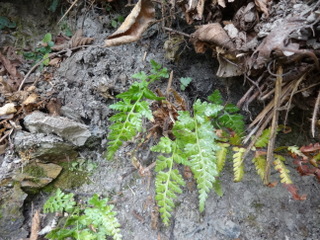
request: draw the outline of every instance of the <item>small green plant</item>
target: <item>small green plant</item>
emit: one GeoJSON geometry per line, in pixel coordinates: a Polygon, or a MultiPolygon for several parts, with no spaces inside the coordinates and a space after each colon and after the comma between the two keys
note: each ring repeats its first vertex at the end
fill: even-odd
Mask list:
{"type": "Polygon", "coordinates": [[[49,58],[49,54],[52,50],[50,49],[54,46],[54,42],[52,41],[52,37],[51,33],[47,33],[42,40],[41,45],[41,47],[37,47],[34,52],[26,52],[24,53],[24,57],[29,60],[33,60],[35,64],[36,63],[42,60],[43,60],[42,65],[41,63],[41,68],[48,65],[50,60],[49,58]]]}
{"type": "Polygon", "coordinates": [[[180,84],[181,82],[180,88],[183,92],[189,84],[190,84],[192,80],[193,79],[189,77],[183,78],[184,77],[180,78],[180,84]]]}
{"type": "Polygon", "coordinates": [[[111,20],[111,23],[110,23],[113,28],[117,28],[121,23],[123,23],[125,18],[121,15],[118,16],[111,20]]]}
{"type": "Polygon", "coordinates": [[[45,213],[67,213],[67,217],[64,217],[62,226],[57,227],[45,236],[45,238],[58,240],[63,239],[75,239],[79,240],[96,239],[105,239],[109,236],[116,240],[122,239],[120,232],[120,225],[116,217],[116,213],[113,211],[113,205],[108,205],[108,198],[100,199],[97,194],[93,195],[88,201],[87,204],[81,205],[74,200],[74,194],[71,193],[67,194],[63,193],[59,188],[55,194],[47,200],[43,207],[45,213]]]}
{"type": "Polygon", "coordinates": [[[71,162],[69,165],[69,170],[73,172],[82,172],[91,173],[93,170],[97,168],[97,164],[95,162],[91,161],[81,158],[80,158],[76,160],[71,162]]]}
{"type": "Polygon", "coordinates": [[[154,61],[151,61],[152,68],[150,76],[143,72],[141,72],[132,76],[132,77],[140,80],[140,82],[134,82],[127,91],[115,96],[122,100],[114,104],[110,105],[110,108],[120,112],[111,117],[110,120],[114,122],[109,129],[107,153],[106,158],[110,161],[123,142],[132,139],[138,132],[142,132],[142,119],[146,118],[152,121],[153,119],[152,113],[149,107],[150,103],[146,101],[147,99],[152,100],[162,100],[165,98],[157,97],[148,87],[150,84],[159,79],[168,77],[168,72],[166,68],[162,68],[159,64],[154,61]]]}

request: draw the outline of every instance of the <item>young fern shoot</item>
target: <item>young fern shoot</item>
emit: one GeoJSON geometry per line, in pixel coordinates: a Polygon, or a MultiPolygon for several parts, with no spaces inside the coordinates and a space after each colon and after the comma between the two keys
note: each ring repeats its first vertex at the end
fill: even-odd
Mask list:
{"type": "Polygon", "coordinates": [[[145,72],[141,72],[132,76],[132,77],[140,80],[140,82],[133,83],[127,91],[117,95],[116,97],[123,100],[109,106],[111,108],[120,112],[111,117],[110,121],[115,122],[109,127],[108,144],[106,157],[109,161],[114,157],[115,153],[119,149],[123,142],[127,141],[133,138],[137,133],[142,131],[142,120],[144,117],[152,121],[153,119],[152,113],[149,107],[149,102],[146,101],[147,99],[152,100],[161,100],[164,98],[157,97],[153,92],[148,89],[149,84],[164,77],[168,77],[168,72],[166,68],[160,68],[162,66],[151,60],[152,70],[151,75],[147,75],[145,72]]]}

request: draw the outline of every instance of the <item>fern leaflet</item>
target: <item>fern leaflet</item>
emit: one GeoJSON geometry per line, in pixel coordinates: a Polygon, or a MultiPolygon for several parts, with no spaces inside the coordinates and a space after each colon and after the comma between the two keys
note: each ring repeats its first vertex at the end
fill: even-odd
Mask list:
{"type": "Polygon", "coordinates": [[[235,182],[237,182],[241,181],[244,175],[244,165],[242,159],[244,152],[245,154],[246,149],[241,147],[233,147],[233,151],[235,152],[233,155],[234,179],[235,182]]]}
{"type": "Polygon", "coordinates": [[[269,128],[263,131],[261,135],[257,140],[254,145],[255,147],[259,147],[263,148],[267,146],[269,141],[271,129],[269,128]]]}
{"type": "Polygon", "coordinates": [[[178,141],[173,141],[167,137],[162,137],[159,143],[151,149],[152,151],[165,153],[170,154],[168,158],[162,155],[159,155],[156,162],[156,166],[155,171],[159,174],[157,174],[155,183],[156,189],[156,199],[159,207],[159,211],[162,219],[165,225],[169,224],[171,213],[175,205],[173,200],[177,198],[177,193],[182,193],[182,190],[180,186],[184,186],[185,183],[181,175],[177,169],[173,169],[174,167],[174,162],[179,163],[186,163],[185,159],[183,159],[182,155],[179,151],[177,144],[178,141]]]}
{"type": "Polygon", "coordinates": [[[255,165],[256,170],[258,175],[260,176],[261,180],[263,180],[265,176],[265,170],[267,163],[265,156],[260,154],[257,151],[256,154],[254,158],[253,157],[252,161],[255,165]]]}
{"type": "Polygon", "coordinates": [[[157,97],[153,92],[148,89],[148,85],[154,81],[158,80],[162,77],[168,77],[167,68],[161,68],[161,66],[152,60],[151,64],[153,67],[152,72],[153,74],[148,76],[143,71],[132,76],[141,80],[142,81],[133,83],[127,91],[117,95],[116,97],[123,100],[109,106],[111,108],[120,112],[111,117],[109,120],[115,122],[109,127],[110,131],[108,137],[109,142],[108,143],[106,159],[111,160],[118,149],[119,149],[123,142],[132,139],[137,133],[142,131],[142,120],[144,117],[152,121],[153,119],[152,113],[149,107],[149,103],[143,99],[156,100],[163,100],[163,98],[157,97]]]}
{"type": "Polygon", "coordinates": [[[196,181],[199,194],[199,209],[201,213],[204,210],[205,202],[211,189],[213,188],[213,184],[217,181],[218,172],[217,165],[216,151],[220,149],[216,141],[217,137],[214,132],[214,129],[211,123],[210,118],[222,109],[222,106],[206,102],[202,103],[198,100],[193,104],[194,115],[192,118],[188,112],[179,112],[179,117],[173,128],[173,134],[185,144],[184,151],[190,162],[190,167],[194,175],[196,181]]]}
{"type": "Polygon", "coordinates": [[[274,168],[280,173],[281,183],[287,184],[291,184],[293,183],[289,175],[290,171],[287,168],[284,163],[285,160],[284,157],[283,157],[279,155],[275,155],[275,159],[273,163],[274,164],[274,168]]]}
{"type": "Polygon", "coordinates": [[[226,143],[220,143],[218,144],[220,148],[219,151],[218,149],[216,156],[217,154],[217,167],[219,174],[223,169],[225,164],[226,158],[228,151],[228,147],[230,147],[230,144],[226,143]]]}

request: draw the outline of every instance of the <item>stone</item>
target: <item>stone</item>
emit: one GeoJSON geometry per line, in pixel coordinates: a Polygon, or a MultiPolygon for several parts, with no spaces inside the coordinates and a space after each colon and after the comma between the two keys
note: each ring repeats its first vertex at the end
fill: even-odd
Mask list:
{"type": "MultiPolygon", "coordinates": [[[[22,212],[22,208],[27,195],[24,191],[21,190],[19,184],[15,184],[13,188],[3,194],[0,194],[0,238],[7,239],[11,239],[13,232],[16,240],[23,233],[21,228],[25,219],[22,212]]],[[[28,235],[24,236],[25,237],[28,235]]]]}
{"type": "Polygon", "coordinates": [[[20,172],[13,176],[13,180],[18,181],[20,182],[22,190],[23,188],[27,193],[32,193],[36,192],[50,183],[59,176],[60,173],[62,169],[62,167],[56,164],[50,163],[32,162],[24,167],[22,172],[20,172]]]}
{"type": "Polygon", "coordinates": [[[38,133],[55,134],[77,146],[83,146],[87,140],[91,135],[91,134],[86,125],[75,121],[65,117],[55,116],[51,116],[45,113],[39,111],[35,111],[25,117],[24,120],[25,127],[32,133],[38,133]]]}
{"type": "Polygon", "coordinates": [[[15,134],[14,140],[14,144],[16,152],[18,152],[23,162],[32,159],[36,158],[44,162],[59,162],[62,160],[68,159],[71,160],[76,158],[78,154],[76,150],[74,145],[65,141],[61,138],[55,135],[51,134],[38,133],[34,134],[24,131],[20,131],[15,134]]]}
{"type": "Polygon", "coordinates": [[[223,235],[224,235],[232,239],[238,238],[239,237],[241,233],[240,228],[240,226],[230,220],[225,221],[221,220],[216,220],[215,223],[214,227],[216,230],[217,231],[223,235]]]}

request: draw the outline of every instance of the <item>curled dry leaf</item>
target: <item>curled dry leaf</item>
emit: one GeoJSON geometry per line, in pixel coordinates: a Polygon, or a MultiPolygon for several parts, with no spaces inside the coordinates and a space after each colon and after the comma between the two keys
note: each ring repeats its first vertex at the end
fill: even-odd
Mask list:
{"type": "Polygon", "coordinates": [[[76,31],[76,32],[68,42],[66,43],[61,44],[53,46],[51,49],[54,51],[60,51],[64,49],[77,47],[80,46],[91,44],[95,38],[83,37],[83,31],[80,29],[76,31]]]}
{"type": "Polygon", "coordinates": [[[316,144],[311,144],[306,146],[302,146],[300,149],[301,152],[305,153],[309,153],[316,152],[320,150],[320,143],[314,143],[316,144]]]}
{"type": "Polygon", "coordinates": [[[0,107],[0,116],[7,115],[9,115],[18,111],[17,110],[15,107],[15,104],[13,103],[8,103],[4,105],[5,106],[0,107]]]}
{"type": "Polygon", "coordinates": [[[289,35],[293,32],[303,27],[304,22],[298,19],[290,19],[285,21],[280,24],[275,26],[266,38],[261,43],[253,54],[258,54],[257,58],[254,64],[254,68],[258,69],[264,67],[266,63],[270,60],[272,51],[281,51],[282,53],[288,49],[292,49],[297,50],[295,49],[296,45],[288,44],[290,45],[286,46],[289,41],[289,35]]]}
{"type": "Polygon", "coordinates": [[[31,104],[36,103],[39,96],[37,96],[39,95],[35,93],[31,93],[23,102],[22,104],[24,105],[28,105],[31,104]]]}
{"type": "Polygon", "coordinates": [[[133,42],[139,39],[144,31],[148,28],[149,24],[154,20],[155,10],[151,1],[152,0],[140,0],[135,6],[122,24],[117,30],[117,31],[110,36],[105,41],[105,47],[114,46],[127,43],[133,42]]]}
{"type": "Polygon", "coordinates": [[[193,44],[197,53],[203,53],[206,49],[206,47],[212,45],[221,47],[230,51],[234,51],[235,50],[235,46],[226,32],[219,23],[213,23],[211,24],[203,25],[198,28],[191,36],[190,40],[193,44]]]}
{"type": "Polygon", "coordinates": [[[259,10],[265,14],[266,18],[268,18],[269,14],[268,3],[271,0],[255,0],[254,2],[258,9],[259,10]]]}

